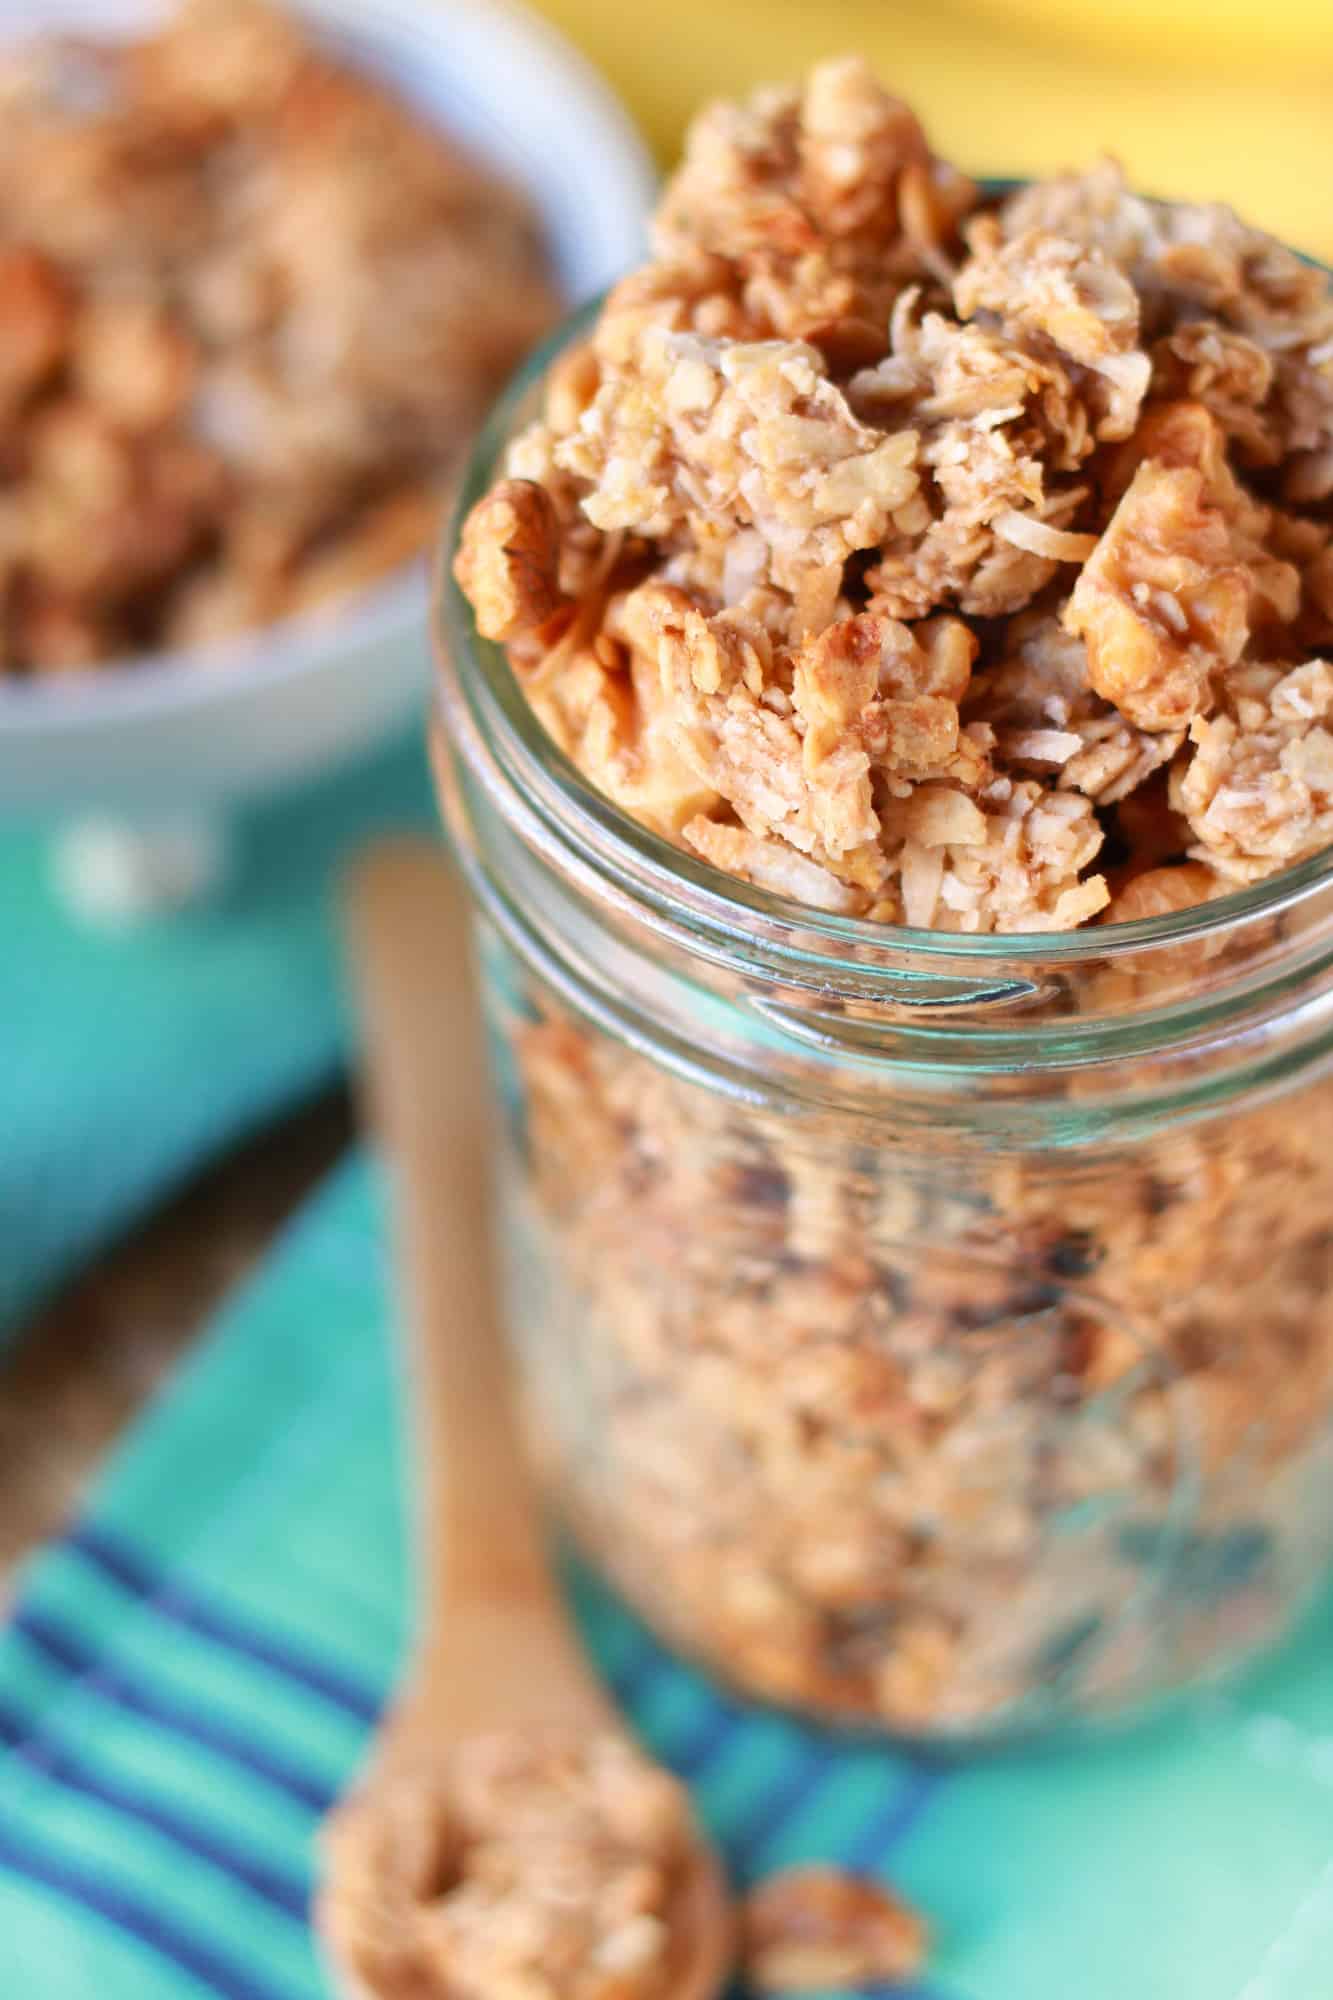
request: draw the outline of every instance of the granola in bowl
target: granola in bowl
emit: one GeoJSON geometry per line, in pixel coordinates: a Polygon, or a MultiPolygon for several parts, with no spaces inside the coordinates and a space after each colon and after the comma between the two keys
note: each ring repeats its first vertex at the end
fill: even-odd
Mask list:
{"type": "Polygon", "coordinates": [[[439,480],[509,369],[556,316],[559,296],[529,201],[378,82],[266,0],[185,0],[163,26],[134,40],[85,40],[47,33],[6,44],[0,55],[0,388],[0,672],[21,678],[85,672],[115,661],[199,646],[348,600],[421,556],[436,523],[439,480]]]}
{"type": "Polygon", "coordinates": [[[455,571],[482,639],[503,645],[516,689],[568,763],[661,848],[650,890],[637,847],[613,896],[614,836],[585,868],[586,816],[558,864],[550,798],[527,810],[512,758],[491,766],[455,663],[444,680],[464,772],[446,801],[503,944],[491,950],[492,1007],[512,1117],[506,1194],[516,1332],[554,1495],[582,1541],[662,1632],[746,1691],[842,1722],[952,1739],[1121,1709],[1246,1655],[1281,1631],[1326,1560],[1333,1363],[1333,1173],[1319,1135],[1330,1102],[1322,903],[1272,915],[1252,899],[1332,844],[1333,301],[1326,276],[1222,209],[1142,200],[1113,166],[997,194],[935,159],[915,118],[853,60],[701,118],[658,215],[652,263],[624,280],[548,371],[542,413],[512,436],[462,529],[455,571]],[[491,814],[533,835],[526,856],[498,840],[491,814]],[[682,913],[668,924],[665,873],[679,855],[682,913]],[[707,912],[731,894],[729,933],[707,912]]]}

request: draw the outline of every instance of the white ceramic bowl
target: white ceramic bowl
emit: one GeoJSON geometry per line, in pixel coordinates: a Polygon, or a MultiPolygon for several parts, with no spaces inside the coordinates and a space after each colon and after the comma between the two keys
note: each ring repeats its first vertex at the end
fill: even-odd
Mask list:
{"type": "MultiPolygon", "coordinates": [[[[67,680],[0,681],[0,815],[111,813],[124,824],[161,825],[274,791],[375,746],[420,701],[427,676],[424,575],[421,566],[402,573],[321,623],[286,622],[215,649],[159,654],[67,680]]],[[[556,33],[508,0],[298,0],[298,11],[347,58],[386,77],[418,109],[528,187],[540,211],[569,303],[594,293],[638,258],[655,176],[639,137],[608,89],[556,33]]],[[[167,10],[156,0],[0,0],[0,38],[60,28],[111,35],[132,33],[167,10]]]]}

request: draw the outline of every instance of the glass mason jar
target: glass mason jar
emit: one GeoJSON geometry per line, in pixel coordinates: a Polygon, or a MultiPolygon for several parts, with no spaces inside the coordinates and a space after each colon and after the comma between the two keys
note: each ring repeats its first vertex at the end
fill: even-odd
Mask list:
{"type": "MultiPolygon", "coordinates": [[[[1284,1632],[1333,1550],[1333,865],[1324,857],[1220,902],[1120,926],[1037,937],[919,933],[806,910],[716,872],[632,822],[591,788],[544,734],[499,649],[479,638],[466,601],[446,577],[440,599],[441,793],[481,914],[481,952],[504,1117],[501,1216],[511,1317],[536,1445],[558,1510],[583,1548],[669,1642],[745,1693],[842,1723],[914,1738],[972,1740],[1112,1715],[1240,1662],[1284,1632]]],[[[499,410],[469,469],[459,515],[491,484],[508,436],[532,413],[547,351],[499,410]]]]}

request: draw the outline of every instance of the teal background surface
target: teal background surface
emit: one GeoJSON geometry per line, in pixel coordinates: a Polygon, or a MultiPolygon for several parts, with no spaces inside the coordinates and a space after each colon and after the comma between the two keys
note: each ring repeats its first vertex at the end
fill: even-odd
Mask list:
{"type": "Polygon", "coordinates": [[[334,1079],[345,1057],[347,1036],[332,905],[338,862],[373,831],[435,824],[419,731],[375,759],[250,815],[237,825],[237,865],[224,893],[196,909],[115,933],[72,921],[50,889],[47,828],[0,829],[0,1345],[52,1284],[227,1145],[334,1079]]]}

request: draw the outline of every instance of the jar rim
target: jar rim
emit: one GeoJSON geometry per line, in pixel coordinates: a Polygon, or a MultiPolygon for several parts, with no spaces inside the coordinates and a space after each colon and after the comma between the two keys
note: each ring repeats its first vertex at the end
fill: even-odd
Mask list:
{"type": "MultiPolygon", "coordinates": [[[[437,643],[452,666],[453,682],[489,745],[502,751],[501,762],[526,807],[536,809],[557,846],[571,840],[603,879],[631,887],[652,906],[748,947],[746,970],[753,970],[753,946],[768,943],[780,959],[808,960],[813,947],[825,978],[873,979],[876,962],[937,964],[998,975],[1121,958],[1151,949],[1217,941],[1305,902],[1333,882],[1333,847],[1219,898],[1161,915],[1070,930],[969,933],[914,927],[823,911],[727,874],[646,827],[590,782],[549,734],[532,707],[501,645],[483,638],[452,569],[465,518],[494,482],[520,413],[562,352],[593,331],[605,294],[590,299],[557,327],[512,377],[479,433],[457,486],[437,558],[434,616],[437,643]]],[[[987,192],[1004,192],[1014,181],[987,181],[987,192]]]]}

